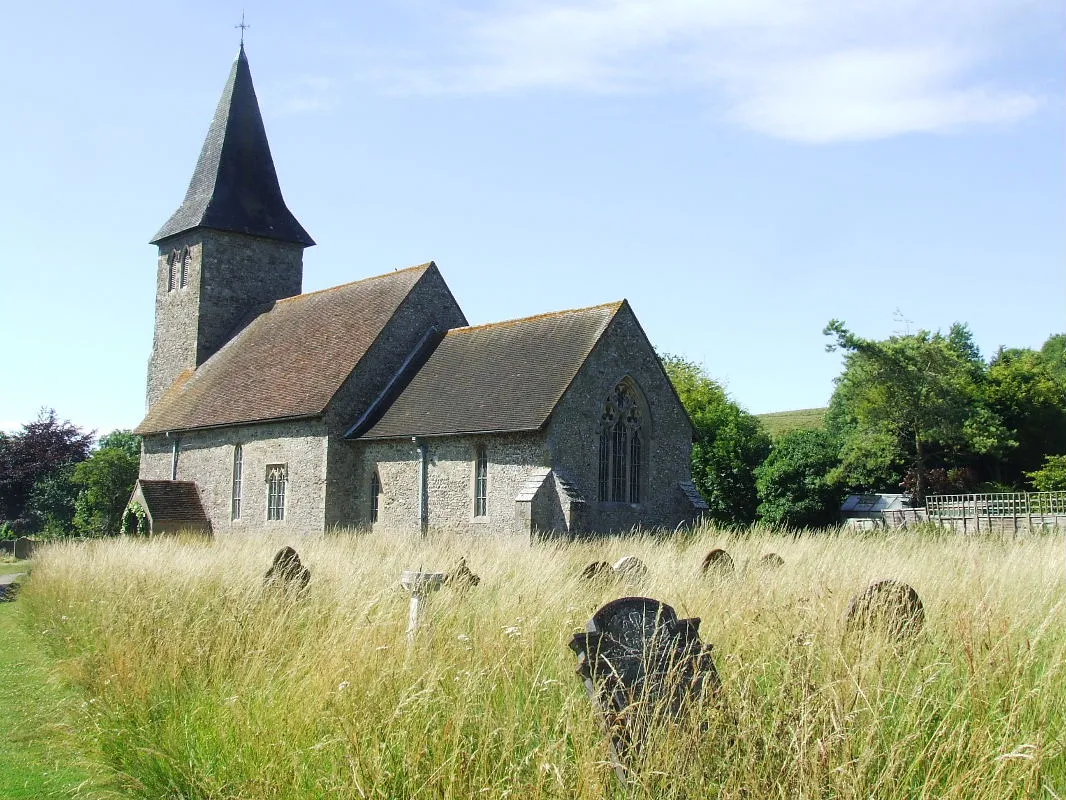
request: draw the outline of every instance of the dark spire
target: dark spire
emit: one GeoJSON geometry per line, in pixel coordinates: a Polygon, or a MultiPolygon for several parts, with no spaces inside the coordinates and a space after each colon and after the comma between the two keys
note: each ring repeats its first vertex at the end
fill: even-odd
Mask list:
{"type": "Polygon", "coordinates": [[[242,43],[219,102],[183,203],[152,239],[153,244],[173,235],[199,227],[236,232],[310,246],[315,243],[285,205],[273,163],[247,60],[242,43]]]}

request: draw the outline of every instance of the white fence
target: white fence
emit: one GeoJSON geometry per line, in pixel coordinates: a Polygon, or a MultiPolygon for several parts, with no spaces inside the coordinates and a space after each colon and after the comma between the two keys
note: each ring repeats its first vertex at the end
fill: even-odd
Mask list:
{"type": "Polygon", "coordinates": [[[1066,491],[1053,492],[933,495],[926,498],[926,514],[929,521],[967,532],[994,532],[1028,530],[1057,526],[1066,527],[1066,491]]]}

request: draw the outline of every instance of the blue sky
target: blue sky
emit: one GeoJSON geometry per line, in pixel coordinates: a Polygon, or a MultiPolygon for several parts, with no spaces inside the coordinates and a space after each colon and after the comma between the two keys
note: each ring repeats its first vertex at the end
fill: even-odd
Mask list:
{"type": "MultiPolygon", "coordinates": [[[[345,4],[248,2],[247,52],[287,204],[319,244],[305,254],[305,292],[435,259],[472,324],[628,298],[657,348],[702,363],[742,406],[755,413],[825,405],[840,367],[839,354],[825,354],[822,327],[835,317],[869,338],[968,321],[986,356],[999,345],[1035,347],[1066,326],[1066,115],[1063,102],[1066,11],[1060,0],[1003,1],[633,0],[450,3],[428,0],[345,4]]],[[[152,332],[155,255],[147,241],[180,203],[237,47],[240,5],[120,2],[8,8],[0,37],[6,124],[0,126],[5,191],[0,192],[0,340],[4,343],[0,429],[14,429],[44,407],[100,433],[140,422],[152,332]]]]}

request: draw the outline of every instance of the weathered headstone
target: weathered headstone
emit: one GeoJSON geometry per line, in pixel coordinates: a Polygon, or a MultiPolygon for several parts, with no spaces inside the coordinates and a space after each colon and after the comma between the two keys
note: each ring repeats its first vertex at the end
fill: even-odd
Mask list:
{"type": "Polygon", "coordinates": [[[781,556],[772,552],[764,555],[759,559],[759,566],[765,569],[777,569],[784,566],[785,562],[781,556]]]}
{"type": "Polygon", "coordinates": [[[707,553],[702,562],[702,570],[703,574],[712,573],[723,576],[732,575],[735,571],[735,566],[733,560],[726,551],[720,548],[716,548],[707,553]]]}
{"type": "Polygon", "coordinates": [[[307,586],[310,580],[310,572],[302,563],[296,551],[291,546],[287,546],[278,551],[274,558],[271,566],[264,576],[264,585],[277,587],[286,590],[303,591],[307,586]]]}
{"type": "Polygon", "coordinates": [[[26,537],[18,537],[15,541],[13,554],[16,559],[23,560],[31,558],[35,548],[35,542],[26,537]]]}
{"type": "Polygon", "coordinates": [[[719,688],[720,680],[711,656],[712,645],[702,643],[699,637],[700,618],[679,619],[671,606],[651,598],[625,597],[608,603],[599,609],[587,624],[585,631],[576,633],[568,645],[578,657],[578,671],[609,733],[618,776],[625,782],[627,768],[638,755],[652,725],[678,718],[688,701],[719,688]]]}
{"type": "Polygon", "coordinates": [[[629,583],[637,583],[643,579],[647,574],[648,570],[643,561],[635,556],[630,555],[621,558],[614,564],[613,569],[614,574],[623,580],[629,583]]]}
{"type": "Polygon", "coordinates": [[[903,639],[920,633],[925,623],[924,607],[917,592],[907,584],[893,580],[884,580],[874,583],[852,599],[845,616],[847,630],[858,630],[880,629],[895,639],[903,639]]]}
{"type": "Polygon", "coordinates": [[[17,600],[17,594],[20,587],[21,580],[25,577],[25,573],[16,573],[7,575],[0,576],[0,602],[5,602],[17,600]]]}
{"type": "Polygon", "coordinates": [[[465,588],[477,586],[480,582],[480,577],[469,569],[465,557],[461,557],[457,566],[452,572],[448,573],[444,579],[444,584],[459,588],[465,588]]]}
{"type": "Polygon", "coordinates": [[[615,574],[610,564],[605,561],[592,561],[583,570],[581,574],[581,578],[586,581],[603,581],[613,578],[615,574]]]}

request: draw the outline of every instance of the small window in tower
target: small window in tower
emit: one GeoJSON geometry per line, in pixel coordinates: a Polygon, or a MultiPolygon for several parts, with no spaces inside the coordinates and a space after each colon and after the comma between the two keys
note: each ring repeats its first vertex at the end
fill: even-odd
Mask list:
{"type": "Polygon", "coordinates": [[[487,468],[488,464],[485,446],[479,446],[476,451],[475,472],[474,517],[483,517],[487,515],[487,468]]]}
{"type": "Polygon", "coordinates": [[[171,252],[168,261],[169,270],[168,287],[168,291],[176,290],[179,286],[181,263],[181,254],[176,250],[171,252]]]}
{"type": "Polygon", "coordinates": [[[371,478],[370,495],[370,520],[372,524],[378,522],[379,518],[380,508],[381,482],[376,468],[372,474],[371,478]]]}
{"type": "Polygon", "coordinates": [[[285,501],[287,478],[287,467],[283,464],[276,464],[267,466],[267,521],[283,521],[285,512],[285,501]]]}
{"type": "Polygon", "coordinates": [[[190,249],[186,246],[182,251],[181,257],[180,274],[180,279],[179,286],[182,288],[186,287],[188,284],[192,258],[190,249]]]}

